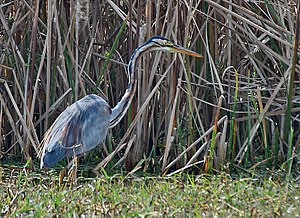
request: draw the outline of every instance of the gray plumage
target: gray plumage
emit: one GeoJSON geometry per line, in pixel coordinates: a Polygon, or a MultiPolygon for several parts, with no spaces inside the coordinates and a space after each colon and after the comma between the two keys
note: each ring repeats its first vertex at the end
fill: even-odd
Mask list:
{"type": "Polygon", "coordinates": [[[68,107],[63,111],[50,128],[45,135],[43,143],[47,145],[44,149],[42,157],[41,167],[52,167],[59,161],[65,157],[69,157],[89,151],[94,148],[105,140],[109,127],[109,121],[111,110],[107,102],[100,97],[94,94],[90,94],[81,99],[68,107]]]}

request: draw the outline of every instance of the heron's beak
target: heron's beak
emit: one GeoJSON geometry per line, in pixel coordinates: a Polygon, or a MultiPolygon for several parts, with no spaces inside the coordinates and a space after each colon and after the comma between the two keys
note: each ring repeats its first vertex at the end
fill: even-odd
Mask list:
{"type": "Polygon", "coordinates": [[[191,56],[197,57],[199,58],[203,58],[203,56],[199,54],[198,53],[193,51],[177,45],[174,45],[172,48],[172,52],[180,53],[185,54],[191,56]]]}

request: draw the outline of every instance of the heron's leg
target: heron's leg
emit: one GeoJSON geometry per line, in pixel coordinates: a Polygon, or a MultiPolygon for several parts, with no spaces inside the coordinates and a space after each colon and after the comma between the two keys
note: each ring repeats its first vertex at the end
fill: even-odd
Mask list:
{"type": "Polygon", "coordinates": [[[61,187],[64,183],[64,179],[67,173],[67,179],[66,183],[70,181],[72,177],[72,174],[71,169],[74,163],[73,164],[74,160],[73,157],[70,161],[69,159],[68,162],[67,166],[66,166],[60,171],[59,176],[59,186],[61,187]]]}
{"type": "Polygon", "coordinates": [[[69,174],[70,176],[71,174],[72,182],[76,187],[77,183],[77,179],[78,165],[78,158],[76,152],[76,150],[77,148],[82,146],[82,144],[79,144],[75,145],[71,147],[73,150],[73,158],[71,162],[69,162],[73,165],[69,166],[69,174]]]}
{"type": "Polygon", "coordinates": [[[65,177],[67,170],[66,166],[65,168],[62,169],[59,174],[59,187],[62,187],[64,177],[65,177]]]}
{"type": "Polygon", "coordinates": [[[76,186],[77,184],[77,179],[78,163],[78,157],[74,155],[74,156],[71,162],[72,164],[69,169],[69,173],[71,180],[72,184],[76,186]]]}
{"type": "Polygon", "coordinates": [[[71,184],[76,186],[77,184],[77,178],[78,162],[78,158],[76,154],[76,148],[77,148],[83,145],[81,144],[77,144],[67,149],[72,149],[73,153],[73,156],[71,160],[70,161],[68,157],[68,163],[66,167],[60,171],[60,176],[59,181],[60,187],[63,183],[63,180],[66,174],[68,174],[67,182],[71,182],[71,184]]]}

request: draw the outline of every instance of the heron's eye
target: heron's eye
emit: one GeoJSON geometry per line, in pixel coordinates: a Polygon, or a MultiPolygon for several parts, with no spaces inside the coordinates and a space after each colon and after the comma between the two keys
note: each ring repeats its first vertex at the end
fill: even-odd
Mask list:
{"type": "Polygon", "coordinates": [[[168,47],[173,46],[173,43],[169,41],[166,41],[165,44],[165,46],[170,46],[168,47]]]}

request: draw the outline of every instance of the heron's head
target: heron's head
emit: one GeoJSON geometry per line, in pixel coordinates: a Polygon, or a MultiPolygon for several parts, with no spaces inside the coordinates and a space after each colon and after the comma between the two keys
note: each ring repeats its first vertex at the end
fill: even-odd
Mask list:
{"type": "Polygon", "coordinates": [[[163,37],[159,36],[155,36],[151,38],[144,44],[147,45],[151,45],[151,50],[163,51],[175,53],[180,53],[196,57],[198,57],[202,58],[203,57],[199,54],[193,51],[180,46],[175,44],[171,41],[163,37]]]}

